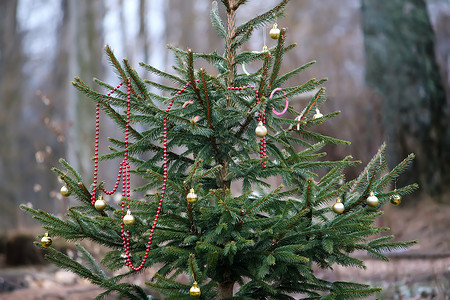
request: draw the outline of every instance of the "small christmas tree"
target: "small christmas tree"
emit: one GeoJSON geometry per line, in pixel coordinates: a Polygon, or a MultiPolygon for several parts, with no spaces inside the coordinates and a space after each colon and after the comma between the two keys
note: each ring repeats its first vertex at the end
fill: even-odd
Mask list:
{"type": "Polygon", "coordinates": [[[121,65],[108,46],[106,52],[119,78],[117,87],[96,80],[109,91],[106,95],[95,91],[76,78],[73,85],[97,104],[93,183],[87,183],[65,160],[61,161],[64,170],[53,169],[64,183],[62,193],[74,195],[79,204],[69,208],[64,220],[41,210],[21,207],[40,221],[48,232],[42,239],[42,246],[48,249],[48,260],[85,278],[107,290],[99,298],[114,292],[132,299],[148,299],[146,288],[157,290],[169,299],[188,299],[192,297],[207,299],[293,299],[298,294],[313,299],[341,299],[360,298],[376,293],[379,289],[353,282],[331,282],[315,276],[313,267],[327,269],[335,264],[364,268],[364,262],[351,256],[356,250],[363,250],[380,259],[386,260],[385,251],[406,247],[414,242],[392,242],[392,236],[379,235],[388,229],[375,226],[374,222],[382,213],[379,208],[387,202],[400,203],[400,196],[415,190],[416,184],[392,190],[390,186],[413,159],[412,154],[392,170],[387,170],[383,144],[357,179],[346,181],[343,174],[345,168],[360,163],[349,157],[336,161],[326,161],[321,150],[326,144],[344,144],[348,142],[314,132],[314,127],[340,113],[321,115],[319,108],[325,99],[324,89],[319,87],[326,81],[313,79],[296,86],[286,87],[285,83],[313,63],[308,63],[285,74],[280,74],[282,59],[295,45],[285,45],[286,30],[273,26],[269,35],[276,40],[276,46],[262,51],[239,52],[240,47],[247,42],[255,30],[273,22],[282,14],[288,0],[281,1],[277,6],[239,26],[235,24],[236,12],[246,0],[222,0],[227,16],[226,24],[220,19],[217,2],[212,2],[211,23],[226,43],[223,56],[215,52],[207,54],[169,47],[177,59],[176,76],[142,63],[143,68],[166,79],[169,84],[162,84],[142,79],[125,59],[121,65]],[[75,260],[50,247],[52,237],[74,240],[88,239],[109,249],[99,264],[82,245],[76,244],[84,261],[75,260]],[[99,111],[105,112],[125,134],[124,140],[110,139],[112,146],[109,154],[99,157],[99,111]],[[112,190],[106,187],[112,183],[98,182],[98,159],[121,158],[117,180],[112,190]],[[142,287],[123,280],[146,268],[157,268],[157,273],[142,287]],[[317,91],[305,108],[295,108],[287,104],[289,98],[309,91],[317,91]],[[260,69],[254,73],[239,73],[236,66],[260,62],[260,69]],[[194,67],[197,60],[204,60],[217,68],[213,75],[194,67]],[[132,186],[130,173],[142,176],[146,183],[138,187],[132,186]],[[280,177],[285,185],[271,186],[269,178],[280,177]],[[108,196],[121,191],[123,196],[118,204],[108,196]],[[190,282],[178,282],[179,274],[187,274],[190,282]],[[140,191],[146,194],[141,200],[135,197],[140,191]],[[286,112],[297,117],[292,119],[282,115],[286,112]],[[156,94],[149,89],[157,88],[162,93],[156,94]],[[315,170],[321,170],[323,176],[316,175],[315,170]]]}

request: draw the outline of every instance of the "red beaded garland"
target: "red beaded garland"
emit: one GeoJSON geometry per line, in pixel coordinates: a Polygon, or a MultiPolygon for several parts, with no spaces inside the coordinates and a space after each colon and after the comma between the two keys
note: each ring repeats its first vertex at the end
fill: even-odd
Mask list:
{"type": "MultiPolygon", "coordinates": [[[[122,183],[122,195],[121,208],[124,213],[122,217],[121,227],[121,232],[122,242],[126,257],[126,265],[136,271],[141,270],[145,264],[148,257],[153,237],[160,214],[165,194],[167,179],[167,116],[163,116],[163,181],[160,199],[154,221],[151,227],[145,253],[141,263],[135,267],[131,260],[130,241],[130,231],[124,229],[123,217],[129,209],[129,204],[125,202],[130,196],[130,191],[131,187],[130,180],[130,165],[128,162],[128,151],[129,129],[131,102],[131,81],[127,77],[127,99],[126,122],[124,149],[124,158],[120,164],[117,178],[113,189],[109,192],[104,188],[101,190],[108,195],[114,194],[118,188],[121,181],[122,183]]],[[[97,191],[98,175],[99,133],[99,118],[100,104],[96,105],[96,126],[95,143],[94,166],[94,176],[93,189],[91,195],[91,204],[94,205],[97,191]]],[[[249,85],[240,87],[228,87],[229,90],[236,90],[251,89],[255,90],[256,102],[258,105],[260,101],[258,90],[253,86],[249,85]]],[[[261,161],[267,155],[266,145],[266,138],[262,137],[260,141],[260,155],[261,161]]],[[[180,95],[192,82],[188,82],[185,86],[178,91],[169,103],[165,111],[167,113],[171,108],[176,97],[180,95]]],[[[258,121],[261,121],[265,126],[266,122],[266,116],[265,112],[258,112],[258,121]]],[[[123,81],[106,95],[109,96],[122,86],[123,81]]],[[[263,168],[266,168],[266,162],[262,161],[263,168]]]]}
{"type": "MultiPolygon", "coordinates": [[[[91,204],[93,205],[95,204],[97,188],[98,178],[98,165],[99,143],[99,132],[100,126],[99,128],[100,118],[100,105],[101,104],[97,103],[96,108],[96,120],[95,141],[94,166],[94,168],[93,190],[91,194],[91,204]]],[[[107,93],[107,96],[109,96],[113,93],[123,85],[123,82],[119,83],[114,89],[107,93]]],[[[106,194],[110,195],[114,193],[117,188],[119,184],[119,179],[118,177],[114,191],[109,193],[104,190],[106,194]]],[[[119,175],[120,177],[121,170],[119,171],[119,175]]]]}

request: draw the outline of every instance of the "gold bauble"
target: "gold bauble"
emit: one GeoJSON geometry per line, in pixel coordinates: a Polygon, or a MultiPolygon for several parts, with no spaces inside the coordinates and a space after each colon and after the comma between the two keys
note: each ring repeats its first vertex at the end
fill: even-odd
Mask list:
{"type": "Polygon", "coordinates": [[[67,197],[71,195],[71,191],[67,188],[68,187],[64,185],[64,186],[61,187],[60,192],[62,196],[67,197]]]}
{"type": "Polygon", "coordinates": [[[102,195],[99,195],[98,199],[95,202],[94,207],[95,207],[97,211],[102,211],[106,208],[106,204],[107,205],[105,200],[104,200],[102,195]]]}
{"type": "Polygon", "coordinates": [[[189,292],[190,294],[190,296],[195,297],[200,297],[201,293],[200,287],[198,285],[196,281],[194,281],[193,285],[191,287],[189,292]]]}
{"type": "Polygon", "coordinates": [[[264,137],[267,133],[267,128],[264,126],[262,121],[259,121],[258,125],[255,129],[255,134],[259,137],[264,137]]]}
{"type": "Polygon", "coordinates": [[[373,191],[371,191],[369,196],[366,200],[366,202],[369,206],[374,207],[375,207],[379,204],[379,200],[378,199],[375,195],[373,191]]]}
{"type": "Polygon", "coordinates": [[[189,203],[195,203],[197,201],[198,197],[193,188],[191,188],[189,193],[187,194],[186,198],[189,203]]]}
{"type": "Polygon", "coordinates": [[[126,225],[133,225],[135,220],[134,216],[132,215],[130,210],[128,210],[126,214],[123,218],[123,223],[126,225]]]}
{"type": "Polygon", "coordinates": [[[345,208],[343,203],[342,202],[340,198],[337,198],[336,202],[333,206],[332,208],[334,212],[338,214],[342,214],[343,213],[345,208]]]}
{"type": "Polygon", "coordinates": [[[52,240],[49,236],[48,233],[45,233],[44,237],[42,237],[41,242],[42,246],[46,248],[52,245],[52,240]]]}
{"type": "Polygon", "coordinates": [[[396,195],[393,195],[390,201],[393,205],[398,205],[400,204],[402,199],[400,195],[398,194],[394,194],[396,195]]]}
{"type": "Polygon", "coordinates": [[[269,34],[272,39],[277,40],[279,38],[280,34],[280,29],[278,28],[276,23],[274,24],[272,29],[270,29],[269,34]]]}

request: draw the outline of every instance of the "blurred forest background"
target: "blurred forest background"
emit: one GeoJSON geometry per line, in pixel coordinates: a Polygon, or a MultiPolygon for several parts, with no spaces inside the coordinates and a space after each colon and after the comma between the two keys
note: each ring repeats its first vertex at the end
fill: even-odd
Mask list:
{"type": "MultiPolygon", "coordinates": [[[[106,43],[112,46],[118,59],[127,58],[144,77],[156,81],[161,80],[139,70],[138,63],[142,61],[170,72],[174,57],[166,50],[166,43],[197,52],[223,51],[222,45],[209,23],[210,0],[58,0],[0,0],[0,236],[36,229],[37,223],[19,211],[18,206],[23,203],[62,215],[71,200],[60,195],[60,184],[50,168],[58,164],[58,159],[64,157],[79,170],[89,186],[93,170],[92,160],[95,129],[95,106],[72,88],[71,81],[76,75],[93,86],[92,78],[96,77],[113,85],[117,84],[117,79],[109,67],[103,50],[106,43]]],[[[387,141],[391,163],[396,164],[413,151],[417,156],[414,166],[399,184],[419,182],[421,190],[403,199],[402,207],[414,207],[420,199],[430,199],[439,205],[449,205],[450,159],[450,0],[320,0],[293,0],[288,6],[286,17],[278,20],[279,27],[286,27],[288,42],[299,45],[284,58],[285,71],[313,60],[318,62],[299,76],[297,81],[326,77],[330,80],[325,84],[328,100],[321,109],[324,114],[341,109],[340,116],[318,127],[319,131],[351,141],[352,145],[326,148],[331,160],[350,154],[367,163],[382,142],[387,141]]],[[[275,4],[275,0],[250,0],[238,17],[243,21],[275,4]]],[[[261,50],[265,42],[268,47],[276,45],[268,36],[269,24],[265,30],[258,30],[245,50],[261,50]]],[[[101,124],[103,141],[108,135],[121,138],[122,134],[104,117],[101,124]]],[[[100,167],[102,180],[113,182],[116,170],[103,162],[100,167]]],[[[290,100],[297,109],[307,104],[307,97],[290,100]]],[[[350,179],[361,170],[355,168],[346,174],[350,179]]],[[[254,71],[256,66],[248,65],[248,69],[254,71]]]]}

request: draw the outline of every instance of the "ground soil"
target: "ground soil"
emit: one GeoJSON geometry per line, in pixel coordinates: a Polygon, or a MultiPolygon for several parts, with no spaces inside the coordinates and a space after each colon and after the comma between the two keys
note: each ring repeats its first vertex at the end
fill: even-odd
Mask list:
{"type": "MultiPolygon", "coordinates": [[[[450,233],[448,229],[450,225],[450,196],[441,203],[434,202],[429,199],[416,200],[412,198],[407,199],[399,206],[386,205],[384,215],[379,225],[390,227],[397,240],[418,240],[417,244],[405,251],[389,254],[390,262],[384,262],[367,257],[362,253],[356,255],[366,262],[367,270],[337,267],[332,271],[317,270],[317,276],[334,280],[350,280],[369,284],[383,288],[383,292],[374,299],[450,299],[450,233]]],[[[62,271],[51,265],[14,268],[9,268],[0,265],[0,300],[21,299],[51,300],[56,299],[82,300],[95,298],[102,290],[68,272],[62,271]]],[[[142,285],[143,281],[149,279],[153,274],[149,271],[138,275],[134,283],[142,285]]],[[[116,299],[114,296],[105,299],[116,299]]]]}

